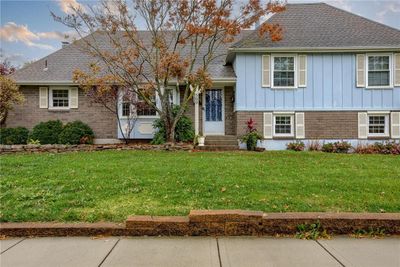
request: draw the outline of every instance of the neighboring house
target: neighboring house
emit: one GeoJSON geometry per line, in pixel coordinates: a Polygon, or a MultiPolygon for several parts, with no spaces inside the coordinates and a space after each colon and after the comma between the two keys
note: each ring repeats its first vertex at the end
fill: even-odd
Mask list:
{"type": "MultiPolygon", "coordinates": [[[[325,4],[288,4],[285,12],[276,14],[268,20],[272,23],[279,23],[283,28],[283,41],[273,43],[268,37],[260,38],[257,32],[247,32],[235,43],[220,53],[228,54],[224,59],[214,62],[210,70],[214,85],[202,94],[199,101],[189,107],[187,113],[192,119],[199,133],[206,136],[217,135],[242,136],[245,132],[246,122],[250,117],[254,119],[264,139],[260,144],[268,149],[284,149],[287,142],[298,140],[308,142],[312,140],[328,141],[345,140],[353,143],[389,140],[400,140],[400,31],[325,4]]],[[[93,127],[98,142],[111,142],[121,137],[114,116],[97,105],[92,105],[84,94],[71,81],[72,71],[76,68],[85,69],[91,59],[72,44],[16,72],[14,76],[26,98],[26,102],[10,112],[7,123],[8,127],[21,126],[31,128],[39,122],[54,119],[69,121],[79,119],[93,127]]],[[[139,111],[139,119],[130,138],[134,139],[150,139],[153,134],[152,122],[158,115],[150,108],[144,108],[139,111]]],[[[175,92],[173,101],[178,104],[181,97],[179,92],[175,92]]],[[[129,109],[121,107],[121,115],[129,109]]]]}

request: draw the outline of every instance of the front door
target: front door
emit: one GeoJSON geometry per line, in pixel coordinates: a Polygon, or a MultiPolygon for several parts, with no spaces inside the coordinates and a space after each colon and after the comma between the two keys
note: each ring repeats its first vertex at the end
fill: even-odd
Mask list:
{"type": "Polygon", "coordinates": [[[225,131],[224,126],[224,93],[223,89],[211,89],[205,91],[204,98],[205,107],[204,112],[204,135],[224,135],[225,131]]]}

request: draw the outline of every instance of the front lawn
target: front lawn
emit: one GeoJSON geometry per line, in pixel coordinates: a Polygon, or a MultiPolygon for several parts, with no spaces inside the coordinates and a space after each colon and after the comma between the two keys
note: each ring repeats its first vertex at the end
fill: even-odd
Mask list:
{"type": "Polygon", "coordinates": [[[101,152],[85,152],[58,154],[29,154],[5,155],[0,157],[0,221],[124,221],[128,215],[137,214],[166,215],[185,215],[192,209],[238,209],[259,210],[269,212],[304,211],[400,212],[400,157],[388,155],[349,155],[303,152],[271,152],[259,153],[237,152],[192,152],[105,151],[101,152]]]}

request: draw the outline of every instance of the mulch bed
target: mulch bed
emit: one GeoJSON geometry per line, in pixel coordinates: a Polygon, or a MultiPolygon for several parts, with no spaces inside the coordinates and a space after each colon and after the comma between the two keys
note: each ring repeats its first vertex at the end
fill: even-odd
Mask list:
{"type": "Polygon", "coordinates": [[[158,151],[162,150],[171,151],[190,151],[194,148],[192,144],[179,143],[175,144],[151,145],[146,143],[142,144],[138,143],[139,144],[109,144],[77,145],[62,145],[58,144],[52,145],[0,145],[0,154],[27,153],[41,153],[45,152],[56,153],[70,152],[89,151],[118,150],[149,150],[158,151]]]}

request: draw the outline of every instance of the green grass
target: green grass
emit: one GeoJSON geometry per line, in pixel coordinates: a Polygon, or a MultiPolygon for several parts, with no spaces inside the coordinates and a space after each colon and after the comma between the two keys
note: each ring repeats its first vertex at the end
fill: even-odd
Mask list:
{"type": "Polygon", "coordinates": [[[4,222],[12,221],[123,221],[128,215],[139,214],[164,215],[185,215],[192,209],[244,209],[271,212],[299,211],[400,212],[400,157],[388,155],[349,155],[302,152],[271,152],[259,153],[237,152],[222,152],[218,153],[202,152],[101,151],[58,154],[28,154],[6,155],[0,157],[0,220],[4,222]]]}

